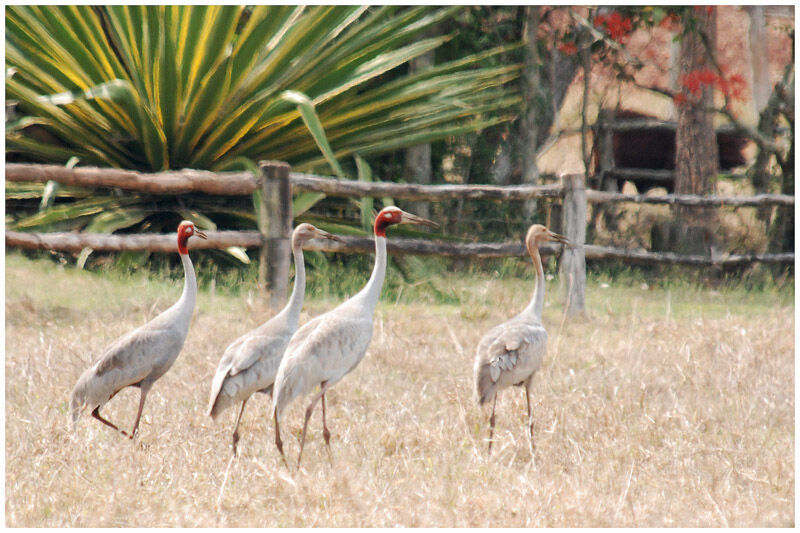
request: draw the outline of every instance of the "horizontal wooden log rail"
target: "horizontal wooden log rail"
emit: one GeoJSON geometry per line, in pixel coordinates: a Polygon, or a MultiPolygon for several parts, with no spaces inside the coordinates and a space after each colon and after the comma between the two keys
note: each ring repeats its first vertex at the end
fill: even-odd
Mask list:
{"type": "Polygon", "coordinates": [[[123,190],[156,194],[181,194],[193,192],[200,192],[212,195],[245,195],[253,193],[257,186],[257,179],[249,172],[214,172],[188,169],[155,173],[142,173],[134,171],[113,168],[81,167],[68,168],[63,166],[13,163],[5,163],[6,180],[16,182],[43,182],[54,181],[62,184],[92,188],[118,188],[123,190]]]}
{"type": "MultiPolygon", "coordinates": [[[[5,234],[6,246],[67,252],[79,252],[85,248],[105,252],[142,251],[172,253],[177,251],[176,233],[164,234],[102,234],[65,232],[43,233],[19,232],[7,230],[5,234]]],[[[262,246],[264,240],[258,231],[203,231],[208,236],[208,240],[190,239],[189,249],[223,249],[234,246],[249,248],[262,246]]]]}
{"type": "MultiPolygon", "coordinates": [[[[6,230],[6,246],[77,253],[86,248],[104,252],[141,251],[172,253],[178,249],[175,234],[98,234],[65,232],[57,233],[42,233],[20,232],[6,230]]],[[[444,243],[421,239],[389,238],[387,242],[387,252],[398,255],[435,255],[451,257],[522,257],[528,255],[522,243],[444,243]]],[[[205,231],[208,240],[191,239],[189,249],[223,249],[233,246],[248,248],[261,247],[266,241],[258,231],[205,231]]],[[[343,242],[316,239],[306,242],[305,250],[350,253],[373,253],[376,248],[372,237],[340,236],[343,242]]],[[[559,247],[553,245],[543,245],[540,249],[543,255],[554,254],[559,247]]]]}
{"type": "Polygon", "coordinates": [[[366,182],[350,180],[339,180],[292,172],[290,176],[293,192],[318,192],[333,196],[382,198],[388,196],[394,199],[438,201],[452,199],[524,200],[547,197],[553,198],[562,196],[563,188],[559,185],[543,185],[539,186],[529,185],[503,186],[481,185],[425,185],[385,182],[366,182]]]}
{"type": "Polygon", "coordinates": [[[623,202],[690,206],[703,207],[762,207],[775,205],[789,207],[793,207],[795,203],[795,197],[791,195],[773,194],[761,194],[753,196],[730,196],[726,197],[672,194],[658,195],[634,194],[627,194],[586,189],[586,194],[588,203],[619,203],[623,202]]]}
{"type": "MultiPolygon", "coordinates": [[[[156,234],[118,235],[78,233],[37,233],[6,231],[6,246],[77,253],[86,248],[104,252],[139,251],[174,253],[177,249],[175,234],[156,234]]],[[[790,264],[794,262],[794,253],[725,255],[715,258],[660,252],[650,252],[592,245],[584,245],[586,260],[622,260],[633,263],[650,265],[661,264],[707,266],[728,266],[749,264],[754,262],[790,264]]],[[[527,257],[527,252],[522,242],[502,243],[445,243],[421,239],[389,238],[387,242],[387,252],[396,255],[432,255],[456,258],[482,258],[527,257]]],[[[190,241],[190,249],[222,249],[234,246],[249,248],[261,247],[265,240],[258,231],[207,231],[208,240],[194,239],[190,241]]],[[[340,236],[343,242],[316,239],[306,243],[305,250],[346,253],[373,253],[375,244],[372,237],[340,236]]],[[[562,249],[561,245],[546,244],[540,247],[541,254],[547,256],[557,253],[562,249]]]]}
{"type": "MultiPolygon", "coordinates": [[[[180,194],[198,192],[214,195],[245,195],[253,193],[261,181],[248,172],[224,172],[218,173],[188,169],[148,174],[112,168],[82,167],[69,168],[53,165],[7,163],[5,167],[7,181],[45,183],[52,180],[63,184],[90,188],[105,187],[155,194],[180,194]]],[[[439,201],[449,199],[525,200],[535,198],[554,198],[563,196],[564,192],[562,185],[528,185],[506,186],[478,185],[421,185],[384,182],[359,182],[292,172],[289,176],[293,193],[302,192],[319,192],[334,196],[383,198],[387,196],[397,199],[439,201]]],[[[762,194],[754,196],[738,196],[726,197],[672,194],[656,196],[623,194],[587,189],[586,194],[588,203],[623,202],[712,207],[733,207],[794,206],[794,195],[762,194]]],[[[671,171],[650,171],[654,177],[671,171]]],[[[613,173],[640,171],[616,169],[613,173]]]]}
{"type": "Polygon", "coordinates": [[[786,264],[794,264],[794,253],[762,254],[724,254],[718,257],[710,257],[698,255],[684,255],[667,252],[650,252],[642,250],[633,250],[593,245],[584,245],[586,260],[623,260],[628,263],[644,265],[681,265],[704,266],[733,266],[744,265],[756,262],[786,264]]]}
{"type": "MultiPolygon", "coordinates": [[[[86,167],[67,168],[63,166],[14,163],[6,163],[6,180],[14,182],[43,182],[54,181],[62,184],[92,188],[105,187],[154,194],[181,194],[197,192],[213,195],[247,195],[253,193],[261,181],[248,172],[213,172],[187,169],[146,174],[134,171],[110,168],[86,167]]],[[[293,193],[302,192],[321,192],[331,196],[394,198],[408,200],[482,199],[513,200],[562,196],[561,185],[534,186],[530,185],[508,186],[476,185],[420,185],[385,182],[363,182],[291,172],[290,179],[293,193]]]]}

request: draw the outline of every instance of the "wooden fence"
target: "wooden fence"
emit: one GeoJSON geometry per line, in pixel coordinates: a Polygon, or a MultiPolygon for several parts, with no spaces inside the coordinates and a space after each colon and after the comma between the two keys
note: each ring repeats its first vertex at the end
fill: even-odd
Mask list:
{"type": "MultiPolygon", "coordinates": [[[[665,194],[660,196],[632,195],[586,189],[584,175],[564,175],[561,185],[526,186],[454,185],[411,185],[391,183],[349,181],[291,172],[287,163],[264,161],[259,164],[260,176],[245,172],[216,173],[190,170],[146,174],[123,170],[6,163],[6,180],[18,182],[55,182],[86,187],[108,187],[154,194],[175,194],[198,192],[214,195],[248,195],[260,187],[264,205],[258,212],[263,233],[256,231],[208,231],[208,241],[192,241],[193,249],[220,249],[235,246],[260,248],[259,286],[269,293],[270,305],[277,307],[285,300],[287,292],[292,224],[291,196],[300,192],[320,192],[330,196],[382,198],[388,196],[398,199],[437,201],[452,199],[525,200],[536,198],[560,199],[562,203],[562,230],[572,243],[562,250],[560,266],[562,279],[567,282],[566,305],[568,314],[582,313],[584,308],[585,260],[613,259],[639,264],[680,264],[721,267],[755,262],[794,263],[794,253],[735,255],[712,257],[631,250],[585,244],[587,203],[629,202],[673,205],[757,207],[775,205],[793,208],[794,196],[765,194],[749,197],[723,197],[665,194]]],[[[6,246],[77,252],[87,247],[100,251],[174,251],[174,235],[107,235],[76,233],[31,233],[6,230],[6,246]]],[[[527,253],[521,241],[510,243],[448,243],[417,239],[390,238],[386,245],[391,254],[414,254],[456,257],[524,257],[527,253]]],[[[311,241],[306,249],[352,253],[371,253],[375,247],[371,238],[343,236],[343,242],[311,241]]],[[[555,254],[562,246],[542,246],[543,255],[555,254]]]]}

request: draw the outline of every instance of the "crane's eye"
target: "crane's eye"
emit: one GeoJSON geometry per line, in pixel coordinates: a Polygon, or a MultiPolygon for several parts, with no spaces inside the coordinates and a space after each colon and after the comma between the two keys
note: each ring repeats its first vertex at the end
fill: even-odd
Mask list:
{"type": "Polygon", "coordinates": [[[385,218],[390,219],[392,218],[392,214],[391,213],[387,213],[383,216],[385,216],[385,218]]]}

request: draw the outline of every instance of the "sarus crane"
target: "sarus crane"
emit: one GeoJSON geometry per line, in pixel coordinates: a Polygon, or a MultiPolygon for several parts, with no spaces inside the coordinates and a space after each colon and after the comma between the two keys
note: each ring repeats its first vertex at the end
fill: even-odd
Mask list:
{"type": "Polygon", "coordinates": [[[314,238],[341,240],[336,237],[307,223],[297,225],[292,234],[291,245],[295,266],[295,280],[293,289],[287,305],[277,314],[265,323],[235,340],[225,349],[212,382],[208,411],[208,415],[215,419],[230,405],[242,402],[235,421],[232,438],[233,455],[236,456],[239,438],[238,427],[247,401],[256,391],[271,395],[277,371],[287,345],[292,335],[297,329],[304,298],[306,280],[303,250],[304,243],[314,238]]]}
{"type": "Polygon", "coordinates": [[[279,428],[280,415],[287,405],[297,397],[306,395],[319,385],[320,390],[312,399],[306,411],[297,464],[300,464],[309,420],[317,402],[322,399],[323,435],[326,445],[330,446],[330,435],[325,418],[325,393],[358,365],[367,351],[373,332],[373,314],[379,298],[385,275],[387,259],[386,242],[386,229],[391,225],[408,223],[437,227],[436,223],[406,212],[394,206],[388,206],[379,212],[374,223],[376,258],[371,277],[363,289],[344,303],[306,323],[292,337],[279,367],[274,386],[273,417],[275,424],[275,443],[283,458],[283,448],[279,428]]]}
{"type": "Polygon", "coordinates": [[[197,286],[194,268],[188,254],[187,242],[193,235],[206,240],[206,235],[190,221],[182,221],[177,228],[178,251],[184,270],[185,277],[182,295],[176,303],[144,325],[121,337],[105,349],[101,356],[80,376],[70,396],[70,411],[74,428],[83,409],[89,409],[94,418],[132,439],[137,431],[146,397],[153,384],[168,371],[181,351],[188,333],[197,295],[197,286]],[[129,434],[101,416],[99,409],[124,388],[130,386],[140,388],[140,398],[135,422],[129,434]]]}
{"type": "Polygon", "coordinates": [[[531,447],[533,444],[533,418],[530,396],[533,377],[540,367],[545,353],[547,338],[547,333],[541,321],[545,290],[544,273],[538,247],[542,242],[553,241],[568,244],[568,239],[549,230],[544,226],[537,224],[531,226],[526,234],[525,244],[532,260],[536,275],[536,281],[531,302],[524,310],[512,318],[488,331],[479,342],[474,365],[474,378],[479,404],[482,405],[491,400],[492,404],[488,452],[491,453],[492,441],[495,422],[495,410],[497,393],[502,389],[512,385],[525,386],[531,447]]]}

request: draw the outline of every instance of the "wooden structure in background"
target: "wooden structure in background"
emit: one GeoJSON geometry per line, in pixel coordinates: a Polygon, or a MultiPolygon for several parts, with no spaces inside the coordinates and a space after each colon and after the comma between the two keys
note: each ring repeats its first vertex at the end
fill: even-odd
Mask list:
{"type": "MultiPolygon", "coordinates": [[[[561,277],[567,285],[565,306],[568,315],[583,313],[585,304],[585,260],[617,260],[638,264],[679,264],[712,267],[737,266],[755,262],[790,264],[794,262],[794,253],[737,255],[714,257],[629,250],[585,244],[587,204],[628,202],[710,207],[736,206],[759,207],[776,205],[794,207],[794,195],[763,194],[750,197],[724,197],[668,194],[659,196],[631,195],[587,189],[584,175],[569,175],[562,177],[563,184],[538,186],[442,185],[411,185],[394,183],[349,181],[292,172],[287,163],[266,161],[259,164],[259,177],[246,172],[215,173],[191,170],[145,174],[125,170],[78,167],[70,169],[52,165],[6,164],[6,180],[18,182],[56,182],[87,187],[109,187],[155,194],[177,194],[192,192],[220,195],[247,195],[260,188],[263,203],[258,210],[259,231],[207,231],[208,241],[192,241],[193,249],[223,249],[231,246],[260,247],[259,285],[268,294],[270,306],[279,307],[286,298],[290,257],[290,238],[293,222],[291,207],[293,193],[309,191],[354,198],[391,196],[396,199],[438,201],[456,199],[516,201],[538,198],[562,198],[562,229],[572,245],[562,250],[561,277]]],[[[76,252],[89,248],[99,251],[143,251],[172,252],[175,248],[174,235],[106,235],[82,233],[32,233],[6,230],[6,246],[76,252]]],[[[388,253],[430,255],[450,257],[527,257],[522,240],[509,243],[447,243],[416,239],[390,238],[387,243],[388,253]]],[[[306,249],[350,253],[373,253],[373,238],[342,236],[343,242],[309,242],[306,249]]],[[[547,245],[540,248],[544,256],[558,252],[561,246],[547,245]]]]}

